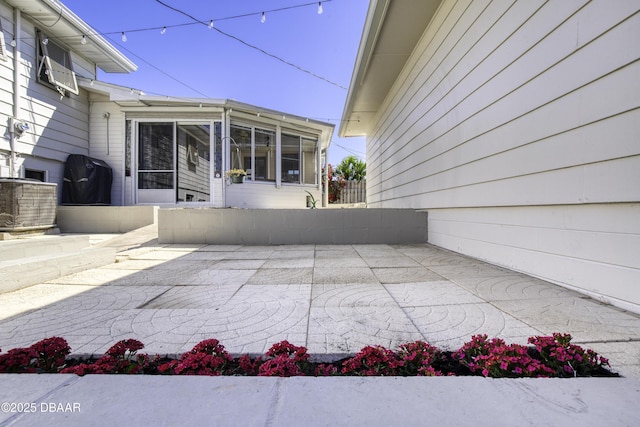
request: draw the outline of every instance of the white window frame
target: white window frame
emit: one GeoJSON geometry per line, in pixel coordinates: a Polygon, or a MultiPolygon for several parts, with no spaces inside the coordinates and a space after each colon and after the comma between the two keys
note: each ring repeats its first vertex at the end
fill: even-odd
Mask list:
{"type": "Polygon", "coordinates": [[[38,30],[37,37],[39,47],[37,52],[39,64],[37,72],[37,78],[42,83],[49,84],[56,88],[63,96],[66,95],[65,90],[78,96],[79,90],[75,73],[72,67],[72,60],[70,51],[49,38],[38,30]],[[65,56],[64,60],[68,63],[68,67],[50,56],[48,46],[50,44],[55,45],[65,56]],[[44,66],[48,81],[44,81],[40,76],[44,66]],[[66,74],[69,78],[65,80],[56,77],[60,75],[65,76],[66,74]],[[43,42],[48,39],[47,43],[43,42]]]}
{"type": "Polygon", "coordinates": [[[9,59],[7,53],[7,51],[2,24],[2,20],[0,18],[0,60],[8,61],[9,59]]]}

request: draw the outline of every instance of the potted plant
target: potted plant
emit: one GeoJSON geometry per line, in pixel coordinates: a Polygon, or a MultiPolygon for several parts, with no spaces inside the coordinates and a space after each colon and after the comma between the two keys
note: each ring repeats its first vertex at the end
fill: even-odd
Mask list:
{"type": "Polygon", "coordinates": [[[248,175],[244,169],[232,169],[227,171],[226,172],[226,176],[230,178],[232,183],[243,183],[244,176],[248,175]]]}

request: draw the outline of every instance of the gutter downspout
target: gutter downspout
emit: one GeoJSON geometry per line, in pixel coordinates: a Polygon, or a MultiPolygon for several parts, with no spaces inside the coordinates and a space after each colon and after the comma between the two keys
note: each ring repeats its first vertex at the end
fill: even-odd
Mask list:
{"type": "MultiPolygon", "coordinates": [[[[20,36],[21,32],[21,12],[18,8],[14,8],[14,38],[16,45],[13,49],[13,118],[18,119],[21,110],[20,105],[21,96],[20,91],[20,56],[21,40],[20,36]]],[[[14,178],[18,177],[16,169],[17,158],[16,157],[16,145],[18,138],[14,124],[14,119],[11,119],[9,125],[10,141],[10,177],[14,178]]]]}

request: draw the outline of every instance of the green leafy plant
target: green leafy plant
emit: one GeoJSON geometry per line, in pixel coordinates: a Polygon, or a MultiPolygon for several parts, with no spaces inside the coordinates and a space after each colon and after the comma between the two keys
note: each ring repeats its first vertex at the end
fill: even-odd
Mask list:
{"type": "Polygon", "coordinates": [[[342,159],[336,168],[335,173],[338,176],[347,181],[363,181],[366,177],[366,163],[362,160],[355,156],[351,155],[342,159]]]}
{"type": "Polygon", "coordinates": [[[307,191],[305,192],[309,195],[311,203],[311,209],[316,209],[317,200],[315,198],[311,192],[307,191]]]}

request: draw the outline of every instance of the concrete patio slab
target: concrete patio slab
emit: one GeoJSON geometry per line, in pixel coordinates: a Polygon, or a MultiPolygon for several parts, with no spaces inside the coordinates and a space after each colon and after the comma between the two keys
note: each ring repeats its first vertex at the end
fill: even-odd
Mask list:
{"type": "Polygon", "coordinates": [[[569,331],[577,342],[585,342],[637,340],[640,335],[640,324],[638,316],[586,297],[566,298],[503,301],[492,302],[497,308],[514,316],[531,325],[545,334],[550,334],[554,332],[569,331]]]}
{"type": "Polygon", "coordinates": [[[486,334],[490,337],[501,338],[510,343],[527,344],[528,337],[542,334],[539,330],[501,311],[488,303],[479,303],[467,304],[458,303],[449,305],[423,306],[417,306],[405,308],[406,314],[418,328],[428,342],[441,348],[453,351],[458,349],[474,335],[481,334],[486,334]]]}
{"type": "Polygon", "coordinates": [[[148,353],[179,355],[203,339],[218,338],[232,354],[264,353],[273,343],[286,339],[297,345],[305,345],[313,355],[331,358],[355,352],[368,345],[394,346],[420,339],[453,350],[476,334],[483,333],[523,344],[529,336],[560,332],[573,334],[575,341],[597,349],[622,373],[639,374],[640,359],[627,356],[640,353],[640,317],[544,281],[483,263],[427,244],[393,245],[297,245],[293,246],[187,245],[156,245],[128,249],[118,254],[125,261],[77,273],[18,291],[0,294],[0,347],[5,350],[29,345],[45,337],[62,336],[68,340],[74,353],[99,355],[120,339],[135,338],[142,340],[148,353]]]}
{"type": "Polygon", "coordinates": [[[395,282],[395,284],[386,284],[385,288],[393,298],[398,305],[404,308],[446,305],[462,304],[481,303],[485,301],[476,296],[448,281],[431,281],[429,282],[410,283],[400,282],[395,282]]]}
{"type": "Polygon", "coordinates": [[[557,286],[545,281],[521,274],[513,274],[494,277],[457,277],[451,280],[463,288],[467,289],[487,301],[503,301],[523,299],[552,299],[566,297],[576,298],[581,296],[579,294],[571,290],[557,286]]]}
{"type": "Polygon", "coordinates": [[[340,268],[324,267],[317,267],[313,269],[313,282],[319,284],[352,283],[378,283],[378,281],[371,269],[363,267],[344,267],[340,268]]]}
{"type": "Polygon", "coordinates": [[[443,277],[424,267],[403,267],[381,268],[377,268],[380,266],[373,265],[373,271],[375,275],[380,282],[385,284],[398,283],[418,282],[439,281],[443,280],[443,277]]]}

